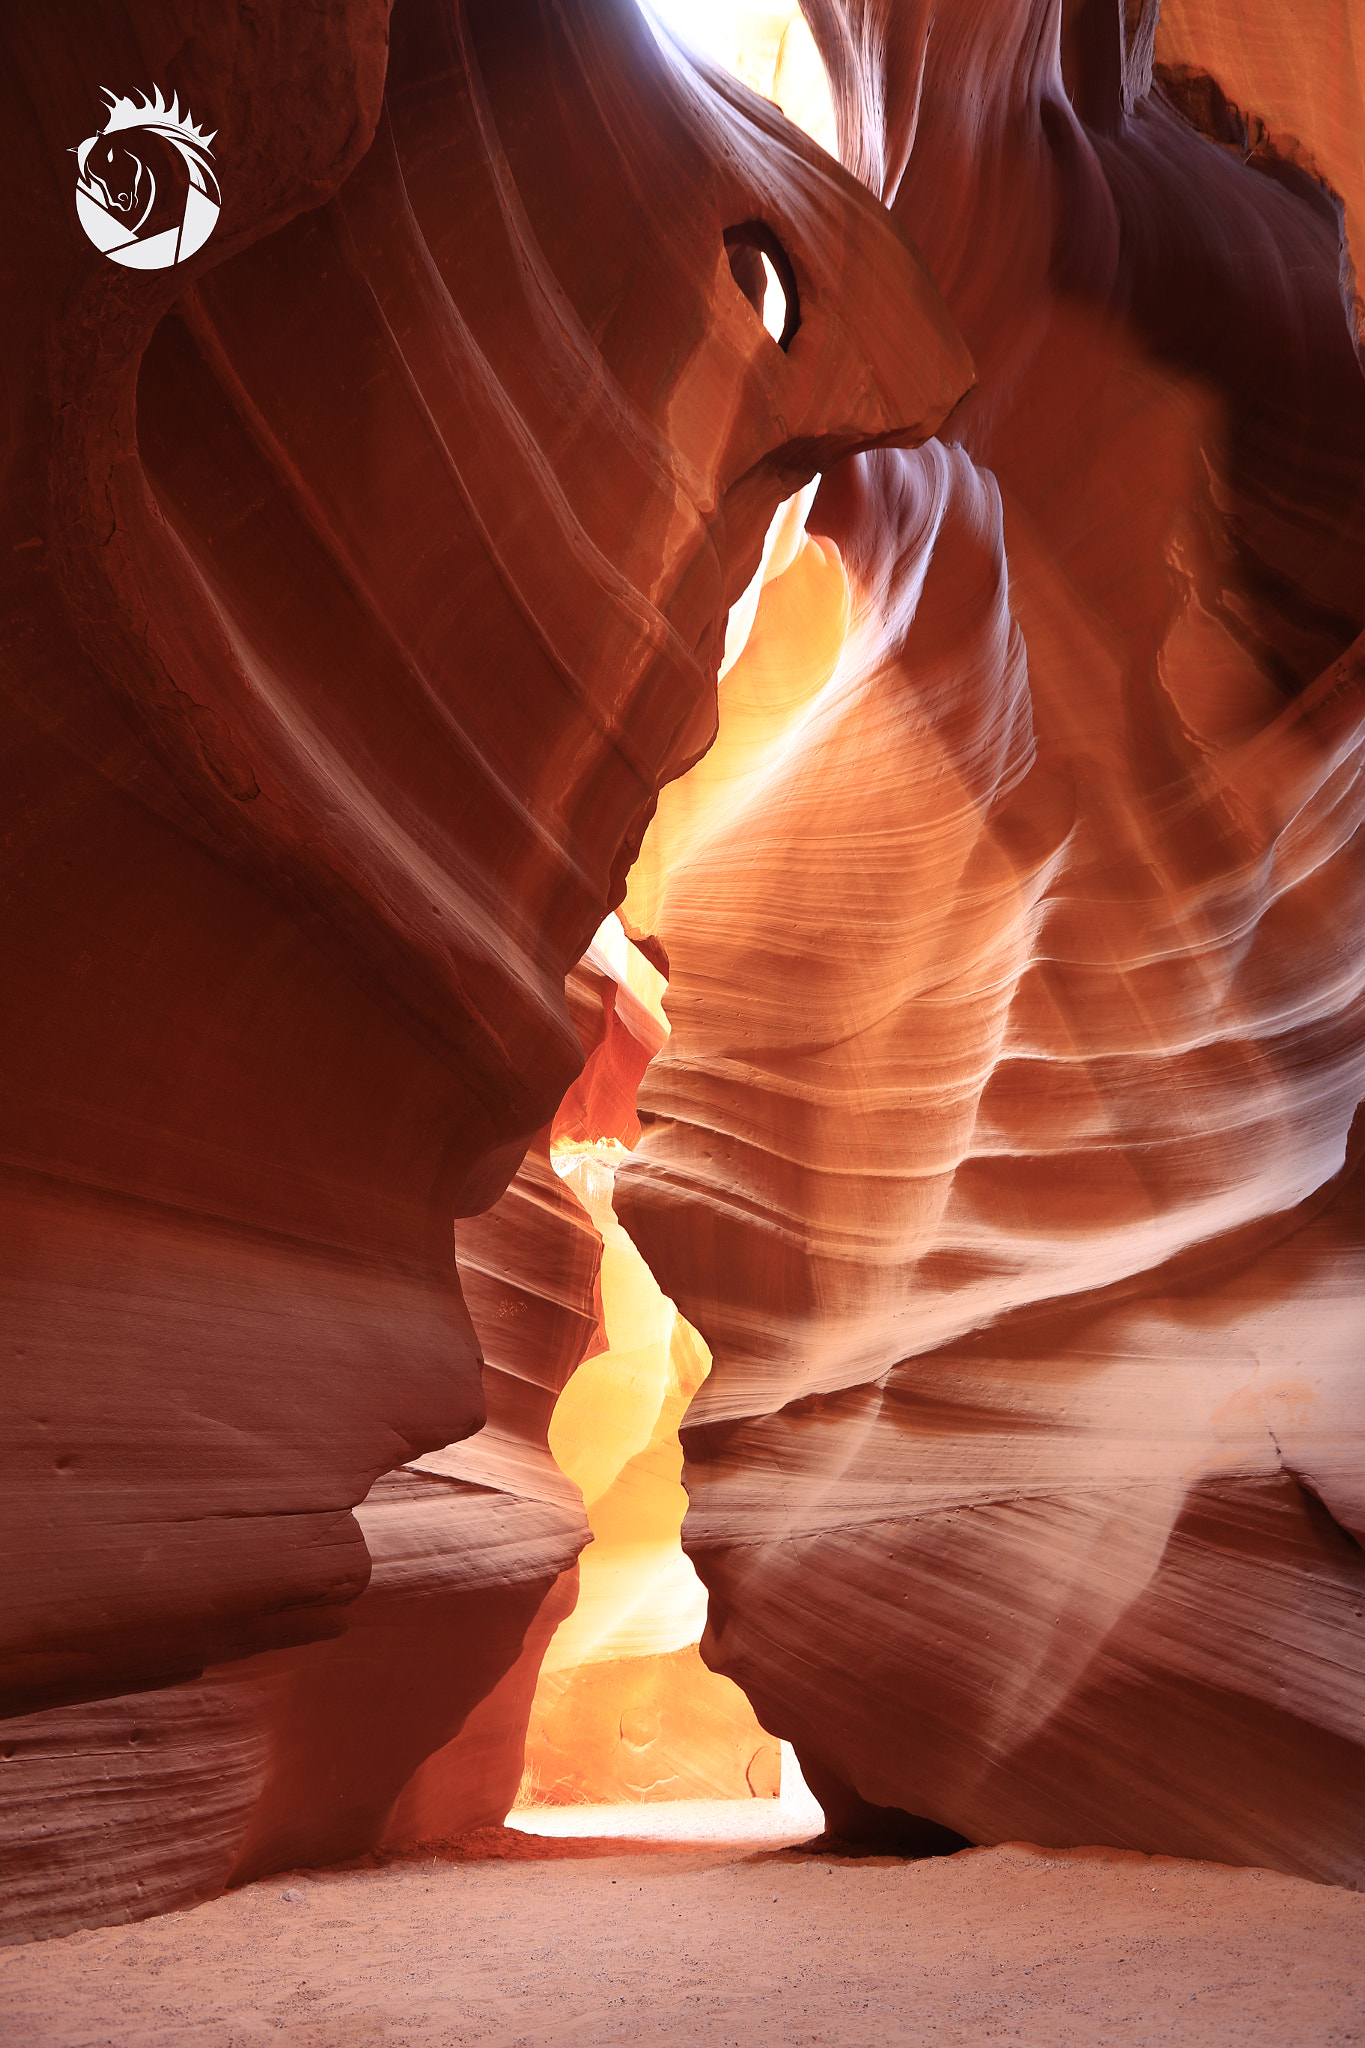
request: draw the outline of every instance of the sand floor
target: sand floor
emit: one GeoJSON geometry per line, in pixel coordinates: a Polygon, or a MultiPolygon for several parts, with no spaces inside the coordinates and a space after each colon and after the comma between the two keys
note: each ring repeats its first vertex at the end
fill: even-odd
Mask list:
{"type": "Polygon", "coordinates": [[[1309,2048],[1365,2041],[1365,1896],[1264,1873],[1100,1850],[1046,1851],[1013,1844],[916,1864],[790,1845],[802,1822],[772,1802],[744,1802],[728,1809],[674,1809],[671,1841],[622,1835],[623,1826],[658,1830],[660,1809],[570,1811],[552,1835],[498,1829],[420,1857],[266,1879],[195,1910],[0,1952],[0,2039],[7,2048],[238,2048],[263,2042],[297,2048],[461,2048],[461,2044],[698,2043],[704,2048],[976,2044],[997,2039],[1035,2048],[1188,2044],[1188,2048],[1309,2048]],[[570,1833],[616,1820],[615,1838],[570,1833]]]}

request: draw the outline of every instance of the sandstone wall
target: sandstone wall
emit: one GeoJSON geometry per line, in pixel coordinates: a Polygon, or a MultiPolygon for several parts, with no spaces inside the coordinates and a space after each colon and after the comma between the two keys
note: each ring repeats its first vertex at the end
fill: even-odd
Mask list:
{"type": "MultiPolygon", "coordinates": [[[[717,750],[665,796],[642,855],[672,966],[672,1038],[641,1089],[642,1148],[618,1178],[622,1220],[716,1359],[685,1425],[688,1549],[711,1594],[706,1657],[741,1683],[844,1825],[920,1840],[1106,1841],[1357,1880],[1361,1872],[1365,1421],[1359,1371],[1362,1258],[1357,1110],[1365,1070],[1361,950],[1365,397],[1340,296],[1338,216],[1311,179],[1197,133],[1151,84],[1138,9],[950,8],[860,5],[806,8],[831,69],[845,155],[924,249],[980,373],[938,444],[854,460],[827,476],[812,516],[831,586],[765,592],[772,657],[722,704],[717,750]],[[844,629],[835,557],[851,593],[844,629]]],[[[1326,16],[1310,64],[1332,62],[1326,16]]]]}
{"type": "MultiPolygon", "coordinates": [[[[543,1419],[593,1320],[578,1262],[591,1234],[571,1225],[563,1293],[541,1298],[472,1224],[467,1307],[450,1228],[495,1204],[584,1064],[565,979],[616,900],[660,788],[709,744],[727,609],[754,571],[773,509],[828,458],[932,431],[971,376],[966,353],[924,268],[874,201],[769,108],[665,55],[625,0],[551,5],[359,0],[319,15],[140,0],[119,10],[76,4],[4,21],[0,121],[15,168],[0,291],[2,910],[6,1573],[0,1586],[0,1708],[10,1720],[11,1927],[48,1929],[179,1903],[283,1858],[326,1856],[502,1797],[545,1600],[568,1601],[582,1511],[543,1453],[543,1419]],[[225,204],[213,238],[184,269],[139,274],[108,263],[75,222],[73,148],[97,126],[113,89],[175,93],[213,137],[225,204]],[[801,346],[781,350],[734,277],[724,235],[760,219],[788,269],[801,346]],[[400,1811],[402,1785],[500,1685],[512,1716],[499,1733],[475,1718],[482,1788],[428,1776],[400,1811]],[[499,1348],[509,1300],[529,1341],[518,1358],[499,1348]],[[477,1450],[430,1461],[482,1427],[477,1450]]],[[[566,1223],[540,1151],[509,1196],[528,1257],[566,1223]]]]}

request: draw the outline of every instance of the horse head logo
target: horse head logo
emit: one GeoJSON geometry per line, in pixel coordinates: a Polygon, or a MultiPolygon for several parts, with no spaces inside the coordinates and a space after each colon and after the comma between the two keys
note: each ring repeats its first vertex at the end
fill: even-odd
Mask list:
{"type": "Polygon", "coordinates": [[[150,98],[119,97],[105,89],[108,112],[102,127],[74,150],[78,168],[76,195],[78,216],[87,238],[109,258],[125,267],[152,270],[181,263],[205,244],[217,221],[222,198],[210,156],[216,131],[203,131],[192,122],[188,106],[182,114],[176,93],[168,104],[157,86],[150,98]]]}

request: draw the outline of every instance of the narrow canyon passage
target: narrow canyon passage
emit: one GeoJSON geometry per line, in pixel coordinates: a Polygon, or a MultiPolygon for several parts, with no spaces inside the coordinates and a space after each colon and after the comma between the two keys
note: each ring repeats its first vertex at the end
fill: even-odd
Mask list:
{"type": "Polygon", "coordinates": [[[274,0],[70,0],[0,21],[0,117],[19,182],[0,268],[0,1074],[0,2048],[334,2048],[595,2043],[1365,2048],[1365,297],[1365,50],[1348,1],[927,0],[349,0],[303,9],[274,0]],[[99,241],[88,178],[154,119],[213,163],[214,220],[185,196],[187,242],[99,241]]]}
{"type": "MultiPolygon", "coordinates": [[[[603,1242],[595,1290],[601,1317],[592,1345],[558,1396],[546,1436],[559,1471],[582,1493],[593,1540],[579,1558],[577,1600],[545,1649],[530,1711],[518,1808],[615,1805],[620,1802],[776,1797],[780,1780],[779,1745],[763,1731],[740,1688],[704,1666],[699,1651],[707,1596],[679,1541],[685,1507],[679,1425],[711,1365],[706,1345],[666,1298],[616,1218],[612,1200],[616,1170],[640,1135],[633,1097],[624,1073],[623,1086],[572,1088],[553,1128],[548,1155],[556,1177],[578,1202],[603,1242]]],[[[613,1013],[643,1058],[667,1039],[666,980],[612,918],[606,920],[586,958],[611,975],[613,1013]]]]}

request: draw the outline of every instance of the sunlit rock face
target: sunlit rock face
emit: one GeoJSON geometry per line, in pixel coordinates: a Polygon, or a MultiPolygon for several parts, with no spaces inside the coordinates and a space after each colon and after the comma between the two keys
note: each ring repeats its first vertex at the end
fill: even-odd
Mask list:
{"type": "Polygon", "coordinates": [[[1104,1841],[1358,1880],[1365,1840],[1365,1422],[1359,1364],[1365,1249],[1353,1122],[1365,1083],[1364,792],[1365,395],[1341,298],[1337,214],[1313,185],[1196,133],[1150,86],[1138,12],[1004,5],[867,7],[807,8],[830,67],[845,154],[926,253],[980,372],[941,442],[828,470],[802,556],[765,590],[747,651],[723,682],[717,748],[663,798],[636,872],[671,960],[671,1038],[641,1086],[642,1147],[617,1176],[617,1211],[664,1287],[711,1347],[715,1363],[685,1422],[686,1546],[711,1594],[706,1658],[745,1686],[767,1728],[792,1739],[839,1826],[918,1840],[1104,1841]]]}
{"type": "Polygon", "coordinates": [[[733,1682],[708,1670],[697,1652],[706,1617],[706,1594],[678,1542],[685,1509],[678,1426],[711,1364],[705,1347],[664,1296],[614,1216],[611,1198],[616,1165],[629,1154],[607,1142],[560,1149],[555,1163],[604,1238],[600,1281],[606,1348],[580,1365],[556,1406],[548,1438],[558,1466],[581,1488],[593,1539],[581,1558],[578,1602],[549,1645],[534,1698],[525,1747],[525,1804],[560,1804],[775,1794],[779,1789],[778,1744],[760,1728],[748,1700],[733,1682]]]}
{"type": "MultiPolygon", "coordinates": [[[[678,1425],[711,1363],[705,1347],[662,1292],[615,1217],[611,1194],[616,1170],[641,1135],[634,1103],[641,1076],[667,1039],[664,975],[610,918],[569,983],[572,995],[591,990],[600,970],[599,1041],[554,1121],[549,1154],[559,1187],[601,1249],[593,1290],[600,1320],[592,1342],[539,1429],[548,1456],[581,1498],[592,1536],[579,1564],[577,1602],[548,1643],[526,1726],[520,1804],[580,1804],[695,1797],[745,1798],[779,1789],[778,1745],[760,1727],[741,1689],[704,1666],[697,1648],[705,1622],[706,1594],[678,1542],[685,1506],[678,1425]]],[[[504,1255],[528,1264],[525,1246],[508,1241],[504,1255]]],[[[594,1006],[590,994],[580,1029],[591,1026],[594,1006]]]]}
{"type": "Polygon", "coordinates": [[[749,89],[779,106],[789,119],[815,139],[831,155],[838,156],[837,122],[824,65],[797,0],[779,0],[777,5],[750,5],[738,0],[653,0],[650,13],[668,35],[724,68],[749,89]]]}

